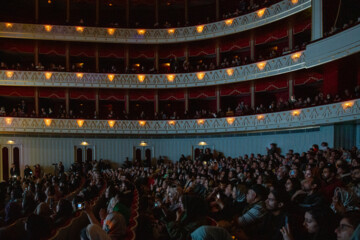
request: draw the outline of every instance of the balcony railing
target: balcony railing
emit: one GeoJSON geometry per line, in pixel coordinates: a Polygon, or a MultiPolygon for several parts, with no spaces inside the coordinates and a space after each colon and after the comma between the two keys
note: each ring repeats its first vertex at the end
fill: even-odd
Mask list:
{"type": "Polygon", "coordinates": [[[32,86],[55,87],[77,87],[100,88],[175,88],[202,86],[207,86],[239,82],[273,76],[284,73],[298,70],[305,67],[305,54],[303,50],[295,53],[272,59],[242,66],[203,72],[167,74],[109,74],[87,73],[57,72],[23,71],[0,70],[0,85],[32,86]]]}
{"type": "Polygon", "coordinates": [[[238,17],[212,23],[195,26],[178,28],[164,29],[132,29],[110,28],[103,28],[78,26],[42,25],[34,24],[0,23],[0,37],[7,38],[38,39],[43,40],[72,41],[91,42],[125,43],[146,44],[153,44],[174,43],[201,40],[224,36],[245,31],[271,23],[295,14],[311,7],[311,0],[283,0],[266,8],[238,17]]]}
{"type": "Polygon", "coordinates": [[[301,127],[311,127],[315,126],[360,119],[360,99],[319,106],[295,110],[265,114],[252,115],[246,116],[211,119],[152,121],[112,120],[54,119],[28,118],[22,118],[0,117],[0,131],[4,133],[17,133],[28,134],[32,133],[59,134],[107,134],[111,135],[116,134],[147,134],[151,135],[158,134],[200,134],[237,132],[260,131],[301,127]]]}

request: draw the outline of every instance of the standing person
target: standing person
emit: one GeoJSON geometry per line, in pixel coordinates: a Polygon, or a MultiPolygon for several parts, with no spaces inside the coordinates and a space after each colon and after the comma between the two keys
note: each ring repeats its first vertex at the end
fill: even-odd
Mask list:
{"type": "Polygon", "coordinates": [[[15,177],[16,178],[18,176],[20,176],[20,171],[17,166],[13,163],[12,163],[10,171],[10,175],[11,177],[15,177]]]}
{"type": "Polygon", "coordinates": [[[39,164],[36,164],[35,167],[35,171],[34,169],[35,174],[33,175],[37,178],[40,178],[41,176],[41,169],[39,164]]]}
{"type": "Polygon", "coordinates": [[[32,171],[30,167],[28,166],[30,165],[26,165],[24,171],[24,177],[27,178],[32,176],[32,171]]]}
{"type": "Polygon", "coordinates": [[[60,161],[58,166],[59,170],[59,173],[60,175],[64,173],[64,166],[62,162],[60,161]]]}

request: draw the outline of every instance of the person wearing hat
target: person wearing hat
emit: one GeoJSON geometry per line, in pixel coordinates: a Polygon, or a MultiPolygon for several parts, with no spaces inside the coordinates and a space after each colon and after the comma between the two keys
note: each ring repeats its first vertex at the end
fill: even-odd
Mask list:
{"type": "Polygon", "coordinates": [[[267,195],[267,191],[266,188],[259,184],[253,184],[247,192],[246,199],[248,206],[244,208],[242,215],[237,218],[237,222],[240,227],[244,229],[247,235],[249,236],[253,235],[256,231],[258,225],[266,214],[266,209],[264,201],[267,195]]]}

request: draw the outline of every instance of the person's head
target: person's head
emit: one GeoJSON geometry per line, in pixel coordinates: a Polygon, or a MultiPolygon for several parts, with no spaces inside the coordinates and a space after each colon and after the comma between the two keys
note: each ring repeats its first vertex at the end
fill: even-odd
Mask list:
{"type": "Polygon", "coordinates": [[[48,225],[44,218],[42,216],[34,214],[30,214],[27,219],[24,226],[28,236],[28,239],[42,239],[47,236],[50,232],[48,225]]]}
{"type": "Polygon", "coordinates": [[[34,214],[46,217],[49,217],[51,215],[51,211],[47,204],[43,202],[42,202],[38,204],[34,212],[34,214]]]}
{"type": "Polygon", "coordinates": [[[56,212],[58,216],[72,216],[70,215],[74,212],[73,211],[72,205],[70,201],[65,199],[60,199],[56,207],[56,212]]]}
{"type": "Polygon", "coordinates": [[[125,219],[122,214],[121,214],[117,212],[113,212],[108,214],[103,223],[103,230],[109,235],[113,238],[123,238],[126,232],[126,223],[125,219]]]}
{"type": "Polygon", "coordinates": [[[300,181],[296,178],[289,178],[285,183],[285,190],[288,192],[293,192],[298,190],[301,189],[301,185],[300,181]]]}
{"type": "Polygon", "coordinates": [[[247,203],[252,204],[262,200],[266,197],[267,192],[265,188],[265,187],[259,184],[255,184],[251,186],[247,193],[246,197],[247,203]]]}
{"type": "Polygon", "coordinates": [[[306,192],[308,194],[310,194],[320,189],[321,184],[317,178],[309,177],[311,178],[307,178],[302,181],[302,190],[306,192]]]}
{"type": "Polygon", "coordinates": [[[333,227],[333,213],[330,208],[320,207],[319,208],[315,208],[309,209],[305,212],[305,215],[303,225],[308,233],[310,234],[319,235],[325,235],[326,232],[330,232],[332,231],[328,231],[333,227]]]}
{"type": "Polygon", "coordinates": [[[355,185],[356,184],[360,183],[360,166],[355,166],[357,167],[353,167],[351,170],[351,175],[352,181],[355,185]]]}
{"type": "Polygon", "coordinates": [[[326,181],[330,181],[331,180],[335,177],[336,171],[335,167],[334,167],[331,165],[327,165],[323,168],[322,175],[322,179],[326,181]]]}
{"type": "Polygon", "coordinates": [[[290,200],[288,194],[281,188],[274,188],[269,194],[267,200],[265,201],[267,210],[271,211],[272,212],[276,212],[282,209],[284,209],[287,204],[290,200]]]}
{"type": "Polygon", "coordinates": [[[338,227],[335,230],[336,235],[338,240],[350,240],[355,230],[360,223],[360,212],[356,211],[351,211],[353,212],[347,212],[342,218],[340,222],[338,227]]]}

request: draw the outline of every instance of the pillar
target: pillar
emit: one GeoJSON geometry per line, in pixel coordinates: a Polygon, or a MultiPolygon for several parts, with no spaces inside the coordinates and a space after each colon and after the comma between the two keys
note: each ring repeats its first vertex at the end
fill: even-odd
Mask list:
{"type": "Polygon", "coordinates": [[[130,68],[130,60],[129,49],[129,45],[125,45],[125,50],[124,48],[125,52],[124,50],[125,58],[125,69],[126,67],[130,68]]]}
{"type": "Polygon", "coordinates": [[[66,116],[69,116],[70,106],[70,93],[69,88],[66,88],[65,91],[65,104],[66,116]]]}
{"type": "Polygon", "coordinates": [[[158,91],[157,88],[154,92],[154,112],[160,113],[159,112],[159,98],[158,91]]]}
{"type": "Polygon", "coordinates": [[[313,41],[319,39],[323,37],[323,4],[322,0],[313,0],[311,1],[312,7],[312,33],[311,40],[313,41]]]}
{"type": "Polygon", "coordinates": [[[332,62],[325,64],[324,68],[323,83],[323,92],[325,95],[329,93],[330,94],[334,96],[334,95],[338,94],[339,90],[339,82],[338,75],[339,69],[338,64],[340,63],[335,62],[332,62]]]}
{"type": "Polygon", "coordinates": [[[294,47],[294,40],[293,29],[293,25],[292,21],[289,21],[288,28],[288,47],[290,51],[292,51],[294,47]]]}
{"type": "Polygon", "coordinates": [[[95,92],[95,104],[96,118],[99,118],[99,89],[96,89],[95,92]]]}
{"type": "Polygon", "coordinates": [[[126,0],[126,9],[125,16],[126,26],[129,27],[130,23],[130,0],[126,0]]]}
{"type": "Polygon", "coordinates": [[[159,23],[159,0],[155,0],[155,23],[159,23]]]}
{"type": "Polygon", "coordinates": [[[37,40],[35,40],[34,54],[34,58],[35,66],[38,65],[39,61],[39,41],[37,40]]]}
{"type": "Polygon", "coordinates": [[[216,20],[217,22],[220,18],[220,0],[215,0],[216,10],[215,14],[216,20]]]}
{"type": "Polygon", "coordinates": [[[70,69],[70,43],[68,42],[66,42],[65,51],[65,55],[66,61],[65,65],[66,71],[68,71],[69,73],[70,69]]]}
{"type": "Polygon", "coordinates": [[[289,74],[288,83],[288,89],[289,99],[293,94],[294,96],[294,83],[293,74],[291,73],[289,74]]]}
{"type": "Polygon", "coordinates": [[[188,16],[188,0],[184,0],[184,7],[185,11],[184,14],[185,16],[184,15],[185,24],[189,21],[188,16]]]}
{"type": "Polygon", "coordinates": [[[96,15],[95,18],[95,25],[97,26],[99,25],[100,9],[100,0],[96,0],[96,4],[95,9],[96,13],[94,14],[96,15]]]}
{"type": "Polygon", "coordinates": [[[255,109],[255,103],[256,105],[255,100],[255,83],[253,80],[250,84],[250,88],[251,100],[251,108],[255,109]]]}
{"type": "Polygon", "coordinates": [[[35,109],[36,117],[39,117],[39,88],[37,87],[35,87],[35,91],[34,95],[35,101],[35,109]]]}
{"type": "Polygon", "coordinates": [[[155,45],[155,52],[154,56],[155,54],[155,58],[154,61],[155,59],[154,65],[158,73],[159,71],[159,45],[155,45]]]}
{"type": "Polygon", "coordinates": [[[186,62],[187,61],[189,61],[189,48],[188,43],[185,43],[185,47],[184,52],[186,62]]]}
{"type": "Polygon", "coordinates": [[[185,89],[184,91],[185,105],[185,111],[189,111],[189,96],[188,89],[185,89]]]}
{"type": "Polygon", "coordinates": [[[129,90],[127,90],[125,94],[125,110],[128,115],[129,113],[130,103],[129,90]]]}
{"type": "Polygon", "coordinates": [[[97,42],[95,45],[95,68],[97,73],[99,73],[99,47],[97,42]]]}
{"type": "Polygon", "coordinates": [[[39,23],[39,0],[35,0],[35,23],[39,23]]]}
{"type": "Polygon", "coordinates": [[[250,38],[250,60],[254,62],[255,60],[255,39],[254,34],[252,31],[250,38]]]}
{"type": "Polygon", "coordinates": [[[220,90],[220,86],[218,86],[220,85],[216,86],[216,111],[219,112],[221,108],[221,99],[220,90]]]}
{"type": "Polygon", "coordinates": [[[220,66],[221,62],[221,58],[220,47],[220,40],[218,39],[216,39],[215,45],[216,61],[216,66],[220,66]]]}
{"type": "Polygon", "coordinates": [[[69,24],[70,22],[70,0],[66,0],[66,23],[69,24]]]}

